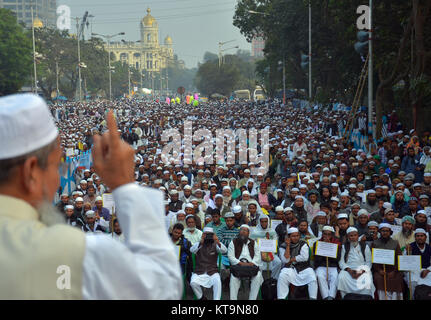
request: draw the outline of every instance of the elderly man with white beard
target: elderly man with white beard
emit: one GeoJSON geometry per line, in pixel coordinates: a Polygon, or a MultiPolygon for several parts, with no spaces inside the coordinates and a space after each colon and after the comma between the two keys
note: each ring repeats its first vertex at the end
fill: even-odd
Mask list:
{"type": "Polygon", "coordinates": [[[339,263],[340,271],[338,279],[338,289],[340,292],[343,299],[349,293],[367,295],[373,298],[375,290],[371,270],[372,263],[371,260],[371,249],[364,241],[358,242],[359,236],[357,229],[353,227],[347,228],[347,236],[348,240],[342,247],[339,263]]]}
{"type": "Polygon", "coordinates": [[[404,216],[402,219],[402,230],[396,234],[392,236],[392,239],[397,240],[402,251],[409,244],[415,241],[414,227],[415,221],[413,217],[409,216],[404,216]]]}
{"type": "Polygon", "coordinates": [[[300,286],[308,285],[308,292],[310,300],[317,300],[318,287],[316,275],[310,264],[310,252],[308,244],[303,240],[300,239],[300,234],[298,228],[289,228],[284,243],[280,245],[279,252],[280,259],[284,265],[280,273],[277,285],[277,295],[278,299],[286,299],[289,293],[289,285],[300,286]]]}
{"type": "Polygon", "coordinates": [[[228,256],[231,267],[230,285],[230,300],[237,300],[238,293],[241,283],[240,277],[236,276],[237,272],[241,272],[240,268],[248,269],[247,273],[251,280],[249,298],[249,300],[256,300],[258,295],[259,289],[263,282],[263,278],[259,267],[261,263],[261,254],[257,242],[249,238],[250,231],[250,227],[244,224],[240,228],[239,235],[230,242],[228,249],[228,256]]]}
{"type": "Polygon", "coordinates": [[[118,242],[107,235],[88,236],[83,232],[65,223],[63,214],[57,213],[51,204],[59,183],[59,166],[62,153],[58,131],[46,104],[40,97],[29,94],[18,94],[0,98],[0,228],[2,235],[0,246],[0,299],[178,299],[182,291],[181,271],[173,246],[164,227],[162,197],[161,192],[137,186],[134,182],[133,149],[121,140],[113,113],[109,113],[107,119],[109,131],[102,136],[94,136],[93,160],[95,168],[109,188],[113,191],[118,217],[125,234],[125,243],[118,242]],[[66,266],[70,273],[62,273],[69,278],[62,281],[60,266],[66,266]],[[121,269],[121,278],[117,275],[121,269]]]}

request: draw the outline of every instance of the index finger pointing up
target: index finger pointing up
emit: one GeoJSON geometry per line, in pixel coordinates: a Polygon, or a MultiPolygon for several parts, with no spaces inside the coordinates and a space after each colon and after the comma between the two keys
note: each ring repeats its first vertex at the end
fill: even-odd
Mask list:
{"type": "Polygon", "coordinates": [[[109,133],[109,137],[110,143],[112,147],[117,146],[120,140],[120,136],[118,130],[118,129],[114,115],[112,110],[110,110],[107,115],[107,122],[109,133]]]}

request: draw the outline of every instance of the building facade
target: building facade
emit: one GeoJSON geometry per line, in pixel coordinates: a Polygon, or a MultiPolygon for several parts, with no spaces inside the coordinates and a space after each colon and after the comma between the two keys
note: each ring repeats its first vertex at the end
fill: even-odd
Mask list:
{"type": "Polygon", "coordinates": [[[10,9],[14,12],[17,18],[18,22],[23,23],[29,28],[32,26],[31,8],[33,8],[33,14],[36,27],[45,26],[56,26],[56,22],[57,18],[56,13],[57,6],[56,4],[56,0],[0,0],[0,8],[10,9]]]}
{"type": "Polygon", "coordinates": [[[168,66],[168,63],[174,59],[174,54],[172,46],[173,42],[169,35],[164,38],[163,44],[159,44],[159,28],[156,19],[150,14],[151,11],[148,7],[147,14],[142,20],[140,24],[140,41],[136,42],[111,42],[110,44],[106,44],[106,50],[111,51],[111,56],[114,61],[120,61],[134,67],[139,70],[152,74],[159,73],[168,66]]]}

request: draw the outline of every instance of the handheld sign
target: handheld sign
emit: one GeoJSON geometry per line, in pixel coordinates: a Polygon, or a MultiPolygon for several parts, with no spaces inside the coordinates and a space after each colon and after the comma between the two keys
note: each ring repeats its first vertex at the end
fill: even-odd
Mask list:
{"type": "Polygon", "coordinates": [[[372,263],[390,265],[394,265],[395,263],[395,250],[391,250],[374,248],[372,250],[372,263]]]}
{"type": "Polygon", "coordinates": [[[419,271],[422,269],[421,260],[421,256],[419,255],[399,255],[398,258],[398,270],[401,271],[419,271]]]}
{"type": "Polygon", "coordinates": [[[310,238],[312,239],[308,239],[306,240],[309,247],[312,248],[316,241],[317,243],[318,239],[319,238],[310,238]]]}
{"type": "Polygon", "coordinates": [[[276,227],[283,222],[281,221],[283,220],[271,220],[271,226],[272,230],[274,230],[275,232],[276,227]]]}
{"type": "Polygon", "coordinates": [[[259,239],[258,238],[258,243],[260,252],[277,252],[277,240],[259,239]]]}
{"type": "Polygon", "coordinates": [[[332,258],[336,258],[337,257],[338,245],[333,243],[325,242],[321,241],[317,241],[316,244],[316,255],[332,258]]]}
{"type": "Polygon", "coordinates": [[[398,225],[391,225],[391,227],[390,225],[391,229],[393,232],[392,236],[402,231],[402,226],[398,225]]]}
{"type": "Polygon", "coordinates": [[[75,152],[73,148],[70,148],[66,149],[66,156],[69,157],[73,157],[75,153],[75,152]]]}
{"type": "Polygon", "coordinates": [[[105,193],[102,195],[102,199],[103,207],[104,207],[108,209],[111,215],[114,213],[115,209],[115,205],[114,198],[112,194],[113,193],[105,193]]]}

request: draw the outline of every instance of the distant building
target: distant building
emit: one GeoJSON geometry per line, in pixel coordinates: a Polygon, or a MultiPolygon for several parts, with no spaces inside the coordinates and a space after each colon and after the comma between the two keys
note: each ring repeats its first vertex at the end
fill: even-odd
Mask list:
{"type": "Polygon", "coordinates": [[[168,66],[169,62],[177,61],[176,62],[179,66],[184,65],[182,61],[176,60],[174,55],[172,38],[168,35],[164,38],[163,44],[159,44],[159,30],[157,20],[151,15],[151,11],[148,7],[147,14],[142,20],[140,24],[140,42],[111,42],[108,49],[108,44],[105,44],[105,49],[110,51],[114,61],[121,61],[139,70],[143,70],[147,73],[154,74],[159,73],[168,66]]]}
{"type": "Polygon", "coordinates": [[[263,58],[264,56],[264,52],[265,42],[262,36],[255,36],[252,40],[252,49],[251,56],[254,58],[263,58]]]}
{"type": "Polygon", "coordinates": [[[50,26],[56,26],[56,22],[57,18],[56,13],[57,6],[56,4],[56,0],[0,0],[0,8],[9,9],[14,12],[16,16],[19,23],[24,23],[27,28],[31,28],[32,24],[31,8],[33,7],[33,11],[34,21],[35,27],[50,26]]]}

